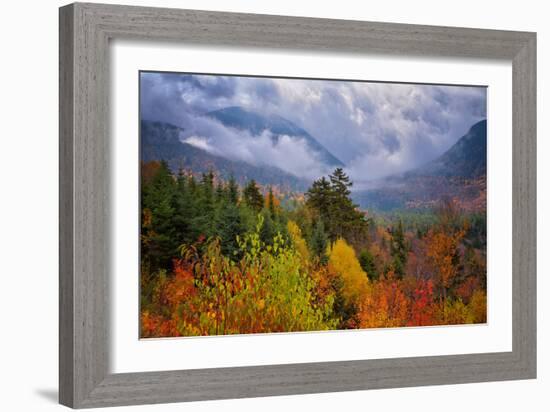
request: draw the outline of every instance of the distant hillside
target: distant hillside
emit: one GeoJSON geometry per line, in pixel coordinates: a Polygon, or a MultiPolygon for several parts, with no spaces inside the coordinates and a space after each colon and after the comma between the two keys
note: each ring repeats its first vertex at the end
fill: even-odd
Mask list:
{"type": "MultiPolygon", "coordinates": [[[[477,123],[446,152],[432,161],[416,169],[400,175],[391,176],[372,183],[373,189],[352,192],[353,199],[361,208],[387,211],[402,209],[415,209],[432,208],[444,197],[451,197],[459,200],[463,208],[469,210],[484,210],[486,206],[486,160],[487,124],[485,120],[477,123]]],[[[245,162],[214,155],[197,147],[180,141],[184,129],[166,123],[143,120],[141,124],[141,157],[142,161],[165,160],[175,174],[181,169],[198,174],[213,170],[226,180],[232,174],[241,185],[254,178],[261,186],[273,185],[283,192],[305,192],[312,183],[273,166],[257,166],[245,162]]],[[[277,117],[266,118],[239,108],[227,108],[208,114],[230,127],[246,127],[253,136],[267,129],[271,131],[274,139],[283,134],[306,137],[308,133],[293,124],[277,117]]],[[[320,150],[315,144],[315,139],[311,138],[307,143],[320,150]]]]}
{"type": "Polygon", "coordinates": [[[423,166],[401,175],[391,176],[372,183],[373,189],[353,192],[354,199],[362,208],[386,211],[406,208],[413,209],[429,208],[434,206],[444,197],[449,197],[457,199],[463,208],[469,210],[484,210],[486,206],[486,169],[487,121],[483,120],[473,125],[465,136],[460,138],[452,147],[439,157],[423,166]]]}
{"type": "Polygon", "coordinates": [[[448,150],[441,156],[416,170],[411,172],[412,175],[421,176],[437,176],[456,177],[475,178],[486,174],[487,154],[487,121],[483,120],[473,125],[465,136],[461,138],[448,150]]]}
{"type": "Polygon", "coordinates": [[[316,154],[318,159],[325,165],[333,167],[340,167],[345,165],[331,153],[311,135],[306,131],[285,118],[275,115],[265,116],[245,109],[241,107],[229,107],[210,112],[206,115],[216,119],[226,126],[241,130],[246,130],[253,136],[259,135],[266,130],[272,133],[274,143],[276,143],[280,136],[285,135],[298,138],[305,140],[311,152],[316,154]]]}
{"type": "Polygon", "coordinates": [[[310,183],[306,181],[275,167],[269,166],[258,167],[244,162],[213,155],[199,148],[180,141],[180,137],[184,130],[168,123],[141,120],[141,161],[165,160],[175,174],[181,169],[198,173],[202,173],[213,170],[226,180],[232,174],[239,184],[244,185],[249,179],[255,179],[260,185],[275,185],[285,191],[305,191],[310,183]]]}

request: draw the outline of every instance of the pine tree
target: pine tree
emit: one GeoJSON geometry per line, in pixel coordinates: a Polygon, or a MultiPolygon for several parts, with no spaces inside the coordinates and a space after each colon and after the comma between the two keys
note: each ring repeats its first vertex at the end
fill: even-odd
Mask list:
{"type": "Polygon", "coordinates": [[[273,191],[271,186],[269,187],[268,198],[268,209],[270,213],[272,219],[275,219],[276,215],[275,202],[273,191]]]}
{"type": "Polygon", "coordinates": [[[188,179],[188,180],[187,184],[191,193],[196,194],[197,184],[195,177],[192,175],[190,175],[188,179]]]}
{"type": "Polygon", "coordinates": [[[220,237],[221,250],[224,255],[232,259],[237,260],[240,256],[236,255],[240,248],[237,241],[237,236],[241,236],[246,232],[246,227],[242,219],[238,206],[230,202],[224,202],[216,217],[216,236],[220,237]]]}
{"type": "Polygon", "coordinates": [[[336,168],[334,172],[329,177],[332,189],[341,199],[348,198],[351,193],[350,189],[353,184],[345,173],[342,168],[336,168]]]}
{"type": "Polygon", "coordinates": [[[330,235],[332,242],[341,236],[351,241],[354,233],[363,231],[366,226],[363,216],[357,209],[357,205],[354,204],[351,198],[351,188],[353,184],[345,173],[342,168],[337,168],[329,177],[332,193],[333,191],[332,201],[330,205],[330,210],[331,228],[330,235]]]}
{"type": "Polygon", "coordinates": [[[261,241],[267,245],[273,245],[273,240],[276,234],[275,230],[274,223],[268,210],[264,210],[260,213],[263,218],[263,223],[260,232],[260,237],[261,241]]]}
{"type": "Polygon", "coordinates": [[[246,204],[254,211],[259,212],[262,210],[264,203],[264,199],[254,179],[252,179],[246,186],[243,192],[243,197],[246,204]]]}
{"type": "Polygon", "coordinates": [[[194,196],[189,185],[189,178],[180,172],[177,181],[177,190],[175,196],[174,227],[177,234],[178,241],[182,243],[189,243],[195,240],[197,234],[193,232],[193,228],[191,222],[195,214],[196,209],[194,202],[194,196]]]}
{"type": "Polygon", "coordinates": [[[208,173],[203,173],[201,182],[202,194],[204,201],[209,206],[213,203],[214,189],[214,175],[211,169],[208,173]]]}
{"type": "Polygon", "coordinates": [[[357,237],[364,235],[368,224],[363,215],[357,208],[350,197],[352,184],[349,178],[341,168],[337,168],[329,177],[329,180],[323,177],[315,181],[306,194],[307,201],[307,205],[318,212],[330,240],[333,242],[342,237],[351,242],[357,237]]]}
{"type": "Polygon", "coordinates": [[[328,244],[328,237],[325,231],[323,222],[320,218],[315,224],[310,243],[310,248],[313,254],[318,257],[321,264],[326,263],[327,259],[326,252],[328,244]]]}
{"type": "Polygon", "coordinates": [[[218,203],[223,201],[225,197],[225,189],[222,183],[223,182],[218,182],[218,183],[216,186],[215,198],[218,203]]]}
{"type": "Polygon", "coordinates": [[[143,254],[148,256],[151,272],[163,267],[169,266],[172,257],[176,253],[178,242],[176,227],[174,219],[176,207],[177,182],[172,175],[166,162],[159,162],[153,175],[148,179],[149,183],[144,183],[142,187],[141,197],[143,217],[142,232],[142,242],[143,254]],[[143,239],[147,239],[146,243],[143,239]]]}
{"type": "Polygon", "coordinates": [[[390,252],[393,258],[392,262],[394,271],[399,278],[403,277],[405,271],[405,267],[407,259],[408,249],[405,241],[404,234],[403,225],[400,219],[396,228],[392,229],[391,233],[392,237],[390,247],[390,252]]]}
{"type": "Polygon", "coordinates": [[[377,280],[379,276],[376,269],[374,257],[370,252],[370,251],[365,249],[360,253],[359,257],[359,261],[362,268],[367,274],[369,280],[377,280]]]}
{"type": "Polygon", "coordinates": [[[229,201],[234,204],[238,204],[239,191],[238,186],[234,177],[232,173],[231,175],[228,182],[228,191],[229,201]]]}
{"type": "Polygon", "coordinates": [[[209,173],[203,173],[200,183],[197,187],[197,196],[195,201],[196,215],[195,215],[192,223],[199,235],[208,238],[215,234],[214,225],[215,210],[214,199],[214,175],[212,171],[207,172],[209,173]]]}
{"type": "Polygon", "coordinates": [[[330,216],[330,212],[333,195],[333,192],[329,181],[324,176],[313,182],[312,186],[306,193],[307,205],[318,211],[321,218],[326,224],[330,216]]]}

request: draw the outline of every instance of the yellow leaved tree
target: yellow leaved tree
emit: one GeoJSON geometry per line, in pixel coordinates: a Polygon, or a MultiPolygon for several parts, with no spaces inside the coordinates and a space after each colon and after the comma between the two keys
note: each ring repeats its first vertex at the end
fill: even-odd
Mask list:
{"type": "Polygon", "coordinates": [[[343,282],[342,289],[342,295],[347,304],[358,304],[364,299],[368,291],[368,279],[367,274],[361,267],[354,250],[343,238],[338,238],[332,245],[328,247],[327,254],[329,258],[329,266],[337,273],[341,276],[343,282]]]}
{"type": "Polygon", "coordinates": [[[307,244],[302,235],[300,227],[293,221],[289,220],[287,224],[287,229],[295,249],[299,254],[302,258],[304,262],[309,262],[309,250],[307,244]]]}

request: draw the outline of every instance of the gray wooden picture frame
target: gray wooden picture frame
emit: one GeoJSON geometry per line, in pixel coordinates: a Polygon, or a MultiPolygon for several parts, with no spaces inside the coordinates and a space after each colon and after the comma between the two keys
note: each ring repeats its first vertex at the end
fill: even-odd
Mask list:
{"type": "Polygon", "coordinates": [[[534,378],[536,374],[536,37],[534,33],[261,15],[76,3],[60,8],[60,201],[59,398],[61,403],[74,408],[267,396],[534,378]],[[109,296],[108,271],[109,97],[109,40],[118,38],[182,42],[203,45],[221,45],[339,52],[420,55],[442,57],[505,59],[513,64],[513,350],[509,352],[261,366],[117,374],[109,374],[108,316],[109,296]]]}

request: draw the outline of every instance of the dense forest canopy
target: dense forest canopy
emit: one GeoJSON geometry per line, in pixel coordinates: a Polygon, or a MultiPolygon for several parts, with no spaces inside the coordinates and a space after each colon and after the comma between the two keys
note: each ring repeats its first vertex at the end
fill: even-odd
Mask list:
{"type": "Polygon", "coordinates": [[[211,170],[198,174],[183,170],[173,173],[165,161],[148,161],[141,164],[141,336],[146,337],[305,331],[336,329],[486,323],[486,255],[485,213],[464,211],[454,199],[445,197],[429,211],[422,213],[402,211],[389,214],[370,214],[356,205],[351,198],[352,181],[342,168],[336,167],[333,172],[314,181],[302,197],[295,197],[291,203],[275,187],[262,185],[251,179],[240,185],[233,176],[223,177],[211,170]]]}

